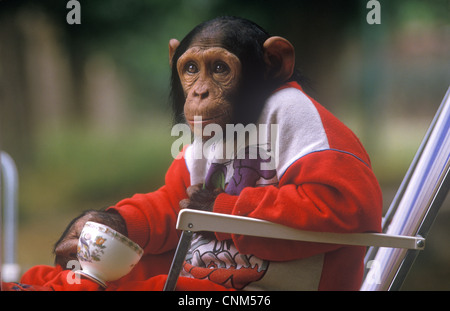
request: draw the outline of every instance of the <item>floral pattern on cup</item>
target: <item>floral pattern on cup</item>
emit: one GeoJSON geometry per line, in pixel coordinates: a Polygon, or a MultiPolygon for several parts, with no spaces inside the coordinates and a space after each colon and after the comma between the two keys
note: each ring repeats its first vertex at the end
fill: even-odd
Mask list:
{"type": "Polygon", "coordinates": [[[79,273],[89,279],[90,279],[106,288],[106,282],[114,281],[129,273],[134,266],[138,263],[143,253],[143,249],[137,244],[120,233],[105,225],[98,223],[87,221],[80,235],[77,248],[77,256],[82,268],[79,273]]]}
{"type": "Polygon", "coordinates": [[[78,257],[81,261],[82,260],[90,262],[95,261],[100,261],[103,253],[104,255],[104,249],[107,247],[103,244],[108,240],[100,236],[96,236],[94,240],[89,232],[88,232],[80,237],[80,242],[77,249],[78,257]],[[90,246],[91,245],[94,247],[90,248],[90,246]]]}
{"type": "MultiPolygon", "coordinates": [[[[108,239],[102,236],[97,236],[93,240],[90,232],[82,233],[80,237],[77,249],[77,254],[80,260],[91,262],[94,261],[101,261],[101,255],[104,254],[104,250],[106,247],[104,244],[108,239]],[[89,247],[92,245],[93,246],[93,250],[89,247]]],[[[93,228],[109,236],[114,239],[119,240],[133,250],[141,257],[143,253],[143,249],[138,245],[134,242],[120,233],[108,227],[103,225],[99,226],[99,225],[93,222],[86,222],[85,227],[93,228]]]]}

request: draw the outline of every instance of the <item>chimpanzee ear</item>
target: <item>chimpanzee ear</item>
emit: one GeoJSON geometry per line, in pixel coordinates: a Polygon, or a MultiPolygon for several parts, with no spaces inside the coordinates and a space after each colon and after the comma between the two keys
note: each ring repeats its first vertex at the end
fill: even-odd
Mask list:
{"type": "Polygon", "coordinates": [[[264,60],[267,66],[266,74],[266,78],[273,79],[281,82],[289,79],[292,75],[294,71],[295,63],[295,51],[293,45],[287,40],[282,37],[274,36],[267,39],[264,43],[264,60]]]}
{"type": "Polygon", "coordinates": [[[171,39],[169,42],[169,63],[172,68],[172,60],[176,50],[180,43],[177,39],[171,39]]]}

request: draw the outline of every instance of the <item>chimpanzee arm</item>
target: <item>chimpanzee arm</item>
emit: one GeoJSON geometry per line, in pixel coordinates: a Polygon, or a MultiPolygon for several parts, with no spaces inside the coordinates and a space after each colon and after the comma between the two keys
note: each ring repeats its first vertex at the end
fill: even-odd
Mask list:
{"type": "Polygon", "coordinates": [[[189,176],[183,159],[178,159],[173,162],[166,175],[166,185],[156,191],[145,194],[136,194],[130,198],[122,200],[105,211],[88,211],[71,221],[60,238],[54,245],[55,263],[65,268],[68,261],[76,258],[76,250],[79,236],[84,225],[88,221],[93,221],[105,224],[122,233],[143,247],[146,252],[159,253],[172,249],[176,245],[178,238],[178,234],[175,228],[177,214],[179,209],[179,201],[187,197],[186,189],[189,185],[189,176]]]}
{"type": "Polygon", "coordinates": [[[166,174],[165,181],[165,185],[153,192],[142,194],[136,194],[119,202],[114,206],[107,210],[116,210],[124,219],[127,227],[128,237],[141,246],[146,253],[156,254],[160,254],[170,250],[176,247],[179,237],[179,231],[176,230],[176,222],[179,209],[179,202],[187,197],[186,190],[190,185],[190,176],[183,157],[179,157],[179,159],[174,160],[166,174]]]}
{"type": "MultiPolygon", "coordinates": [[[[299,160],[290,167],[283,176],[278,187],[273,186],[244,188],[239,196],[224,194],[219,194],[214,205],[214,212],[259,218],[302,230],[334,232],[354,232],[379,231],[381,218],[382,198],[378,183],[371,169],[364,163],[349,154],[329,150],[311,154],[299,160]]],[[[262,258],[272,260],[286,260],[303,258],[334,249],[339,246],[314,243],[295,242],[274,240],[224,234],[216,234],[219,239],[225,239],[232,238],[239,250],[243,253],[250,253],[262,258]]]]}

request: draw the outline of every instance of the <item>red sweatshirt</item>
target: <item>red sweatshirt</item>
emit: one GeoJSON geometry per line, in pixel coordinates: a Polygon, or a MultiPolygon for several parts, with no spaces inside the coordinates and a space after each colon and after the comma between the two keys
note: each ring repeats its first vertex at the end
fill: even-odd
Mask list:
{"type": "MultiPolygon", "coordinates": [[[[381,231],[382,196],[378,183],[372,171],[369,158],[356,136],[342,123],[314,100],[308,97],[296,83],[290,83],[268,98],[258,122],[258,141],[254,145],[250,139],[244,142],[239,152],[223,158],[219,147],[229,146],[213,144],[206,148],[209,157],[198,158],[196,142],[184,149],[180,157],[174,160],[165,177],[165,185],[156,191],[122,200],[114,207],[126,221],[129,237],[143,247],[146,254],[130,275],[110,285],[109,290],[161,290],[166,276],[153,276],[159,273],[167,273],[170,262],[167,252],[176,249],[180,233],[175,228],[179,207],[179,201],[187,197],[186,188],[192,184],[203,183],[208,187],[214,186],[214,180],[221,176],[225,182],[225,192],[218,196],[214,205],[214,212],[258,218],[304,230],[345,233],[381,231]],[[277,125],[275,131],[267,125],[277,125]]],[[[215,233],[216,234],[195,234],[177,286],[179,290],[259,289],[264,290],[358,290],[363,276],[364,247],[348,246],[281,240],[215,233]]],[[[52,290],[96,290],[98,286],[85,279],[78,285],[67,284],[68,270],[62,271],[61,267],[38,266],[29,270],[22,278],[22,282],[52,290]]],[[[4,284],[14,289],[27,287],[4,284]]]]}
{"type": "MultiPolygon", "coordinates": [[[[126,221],[130,238],[142,245],[147,253],[156,254],[163,253],[176,247],[179,235],[175,228],[179,200],[186,198],[186,188],[192,184],[209,182],[208,177],[218,170],[224,174],[226,183],[225,193],[219,194],[214,205],[214,212],[259,218],[303,230],[335,232],[342,233],[380,231],[382,200],[379,185],[371,169],[369,158],[356,136],[334,116],[315,101],[307,96],[296,83],[291,83],[268,98],[258,124],[278,124],[278,131],[274,136],[278,148],[277,163],[267,170],[261,169],[262,157],[252,160],[247,158],[233,159],[197,159],[194,155],[195,144],[188,147],[179,159],[174,160],[166,175],[165,185],[157,191],[146,194],[137,194],[118,203],[115,207],[126,221]]],[[[182,273],[186,278],[205,279],[224,286],[237,289],[260,289],[277,290],[281,289],[358,290],[362,279],[365,248],[279,240],[217,233],[214,237],[202,235],[195,236],[182,273]]],[[[259,146],[273,142],[268,141],[258,141],[259,146]]],[[[275,145],[264,150],[274,151],[275,145]]]]}

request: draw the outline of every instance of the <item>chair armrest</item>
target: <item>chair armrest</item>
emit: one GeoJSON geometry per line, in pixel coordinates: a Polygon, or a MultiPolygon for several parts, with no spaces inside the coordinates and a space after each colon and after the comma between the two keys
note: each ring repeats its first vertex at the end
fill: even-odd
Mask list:
{"type": "Polygon", "coordinates": [[[384,247],[413,249],[418,250],[424,249],[425,243],[425,239],[419,236],[415,237],[407,236],[391,235],[380,233],[336,233],[307,231],[299,230],[264,220],[247,217],[185,209],[182,209],[178,216],[177,229],[181,230],[194,232],[205,231],[244,235],[281,239],[334,244],[384,247]]]}

